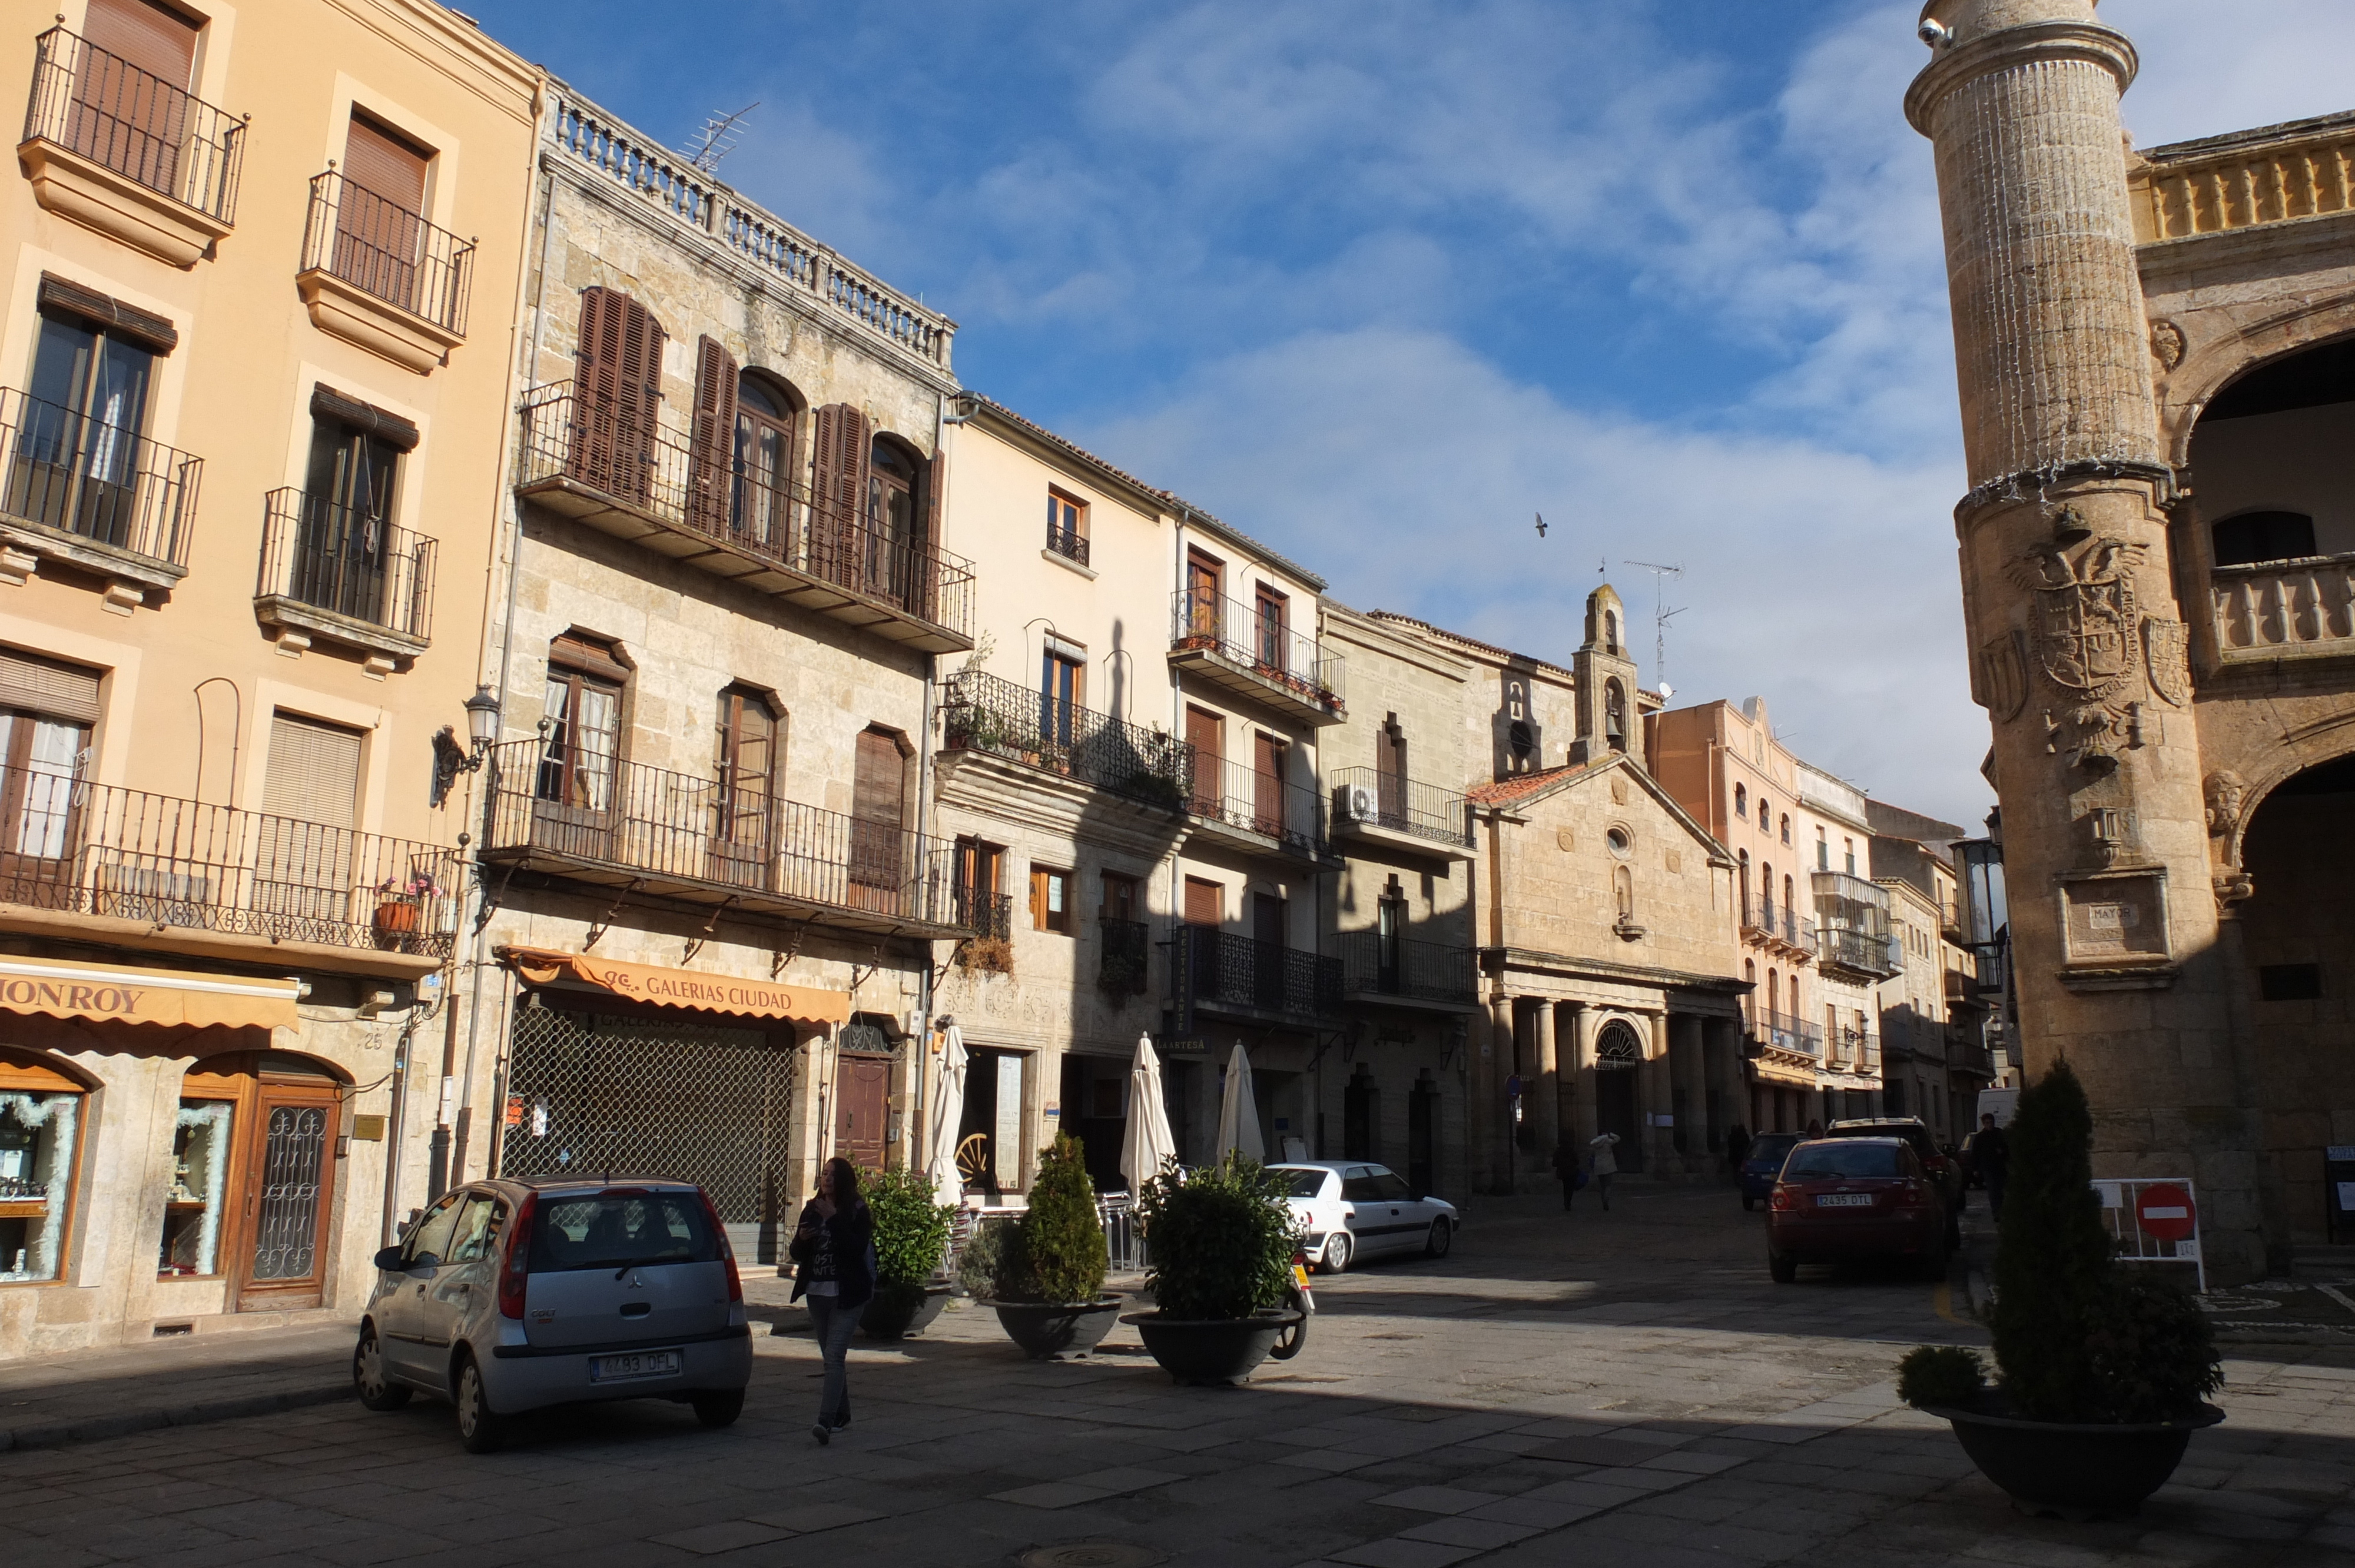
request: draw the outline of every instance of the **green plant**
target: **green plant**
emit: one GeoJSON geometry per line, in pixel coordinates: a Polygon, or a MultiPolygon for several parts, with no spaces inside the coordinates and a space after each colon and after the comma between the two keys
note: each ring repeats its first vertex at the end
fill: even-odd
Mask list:
{"type": "Polygon", "coordinates": [[[2129,1423],[2165,1421],[2189,1415],[2223,1383],[2211,1323],[2204,1310],[2184,1292],[2167,1282],[2117,1268],[2105,1308],[2090,1329],[2083,1350],[2099,1394],[2094,1419],[2129,1423]]]}
{"type": "Polygon", "coordinates": [[[933,1184],[922,1172],[900,1167],[867,1179],[866,1196],[873,1219],[879,1282],[920,1286],[939,1272],[949,1236],[954,1209],[938,1203],[933,1184]]]}
{"type": "Polygon", "coordinates": [[[1970,1406],[1977,1399],[1984,1382],[1984,1366],[1976,1350],[1958,1346],[1921,1346],[1909,1352],[1899,1362],[1897,1390],[1900,1399],[1910,1405],[1970,1406]]]}
{"type": "Polygon", "coordinates": [[[1022,1248],[1027,1267],[1027,1298],[1052,1302],[1088,1302],[1099,1299],[1109,1258],[1093,1186],[1086,1170],[1083,1144],[1070,1134],[1059,1134],[1042,1158],[1021,1225],[1022,1248]]]}
{"type": "Polygon", "coordinates": [[[1019,1224],[1003,1217],[985,1223],[975,1231],[963,1250],[955,1277],[958,1287],[977,1299],[1016,1299],[1026,1270],[1019,1224]]]}
{"type": "Polygon", "coordinates": [[[1142,1186],[1138,1207],[1153,1264],[1146,1283],[1164,1314],[1176,1320],[1236,1319],[1281,1303],[1298,1240],[1297,1226],[1281,1181],[1258,1163],[1238,1156],[1215,1166],[1187,1171],[1173,1159],[1142,1186]]]}

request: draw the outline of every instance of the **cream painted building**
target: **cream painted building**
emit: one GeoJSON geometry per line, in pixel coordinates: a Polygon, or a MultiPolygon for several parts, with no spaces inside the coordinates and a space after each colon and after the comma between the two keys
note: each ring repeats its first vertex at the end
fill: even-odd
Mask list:
{"type": "Polygon", "coordinates": [[[465,732],[505,445],[509,310],[517,286],[538,74],[452,11],[410,0],[66,1],[60,21],[19,13],[0,90],[28,111],[0,219],[0,735],[8,840],[0,853],[0,1356],[356,1310],[397,1214],[422,1200],[463,886],[456,800],[436,807],[437,731],[465,732]]]}

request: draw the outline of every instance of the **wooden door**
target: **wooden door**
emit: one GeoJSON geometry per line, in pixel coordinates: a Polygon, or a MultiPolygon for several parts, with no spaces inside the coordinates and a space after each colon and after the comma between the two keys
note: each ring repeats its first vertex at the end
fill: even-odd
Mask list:
{"type": "Polygon", "coordinates": [[[1189,705],[1186,713],[1186,738],[1195,754],[1191,810],[1196,815],[1218,816],[1222,794],[1222,724],[1219,715],[1189,705]]]}
{"type": "Polygon", "coordinates": [[[881,1171],[884,1166],[891,1062],[890,1058],[846,1055],[838,1059],[836,1075],[835,1154],[864,1171],[881,1171]]]}
{"type": "Polygon", "coordinates": [[[1211,646],[1219,641],[1221,618],[1221,568],[1217,562],[1199,555],[1189,555],[1187,566],[1187,588],[1184,618],[1186,641],[1193,646],[1211,646]]]}
{"type": "Polygon", "coordinates": [[[1284,800],[1285,744],[1282,739],[1262,733],[1254,733],[1252,825],[1255,831],[1269,837],[1283,839],[1285,831],[1284,800]]]}
{"type": "Polygon", "coordinates": [[[774,810],[773,787],[777,769],[778,721],[765,696],[733,686],[721,694],[719,725],[718,789],[715,795],[709,873],[715,879],[755,889],[770,885],[774,810]]]}
{"type": "Polygon", "coordinates": [[[337,1092],[333,1083],[278,1083],[265,1075],[256,1093],[241,1150],[242,1200],[238,1214],[240,1234],[232,1277],[236,1311],[298,1309],[320,1306],[325,1299],[335,1170],[334,1148],[339,1114],[337,1092]]]}

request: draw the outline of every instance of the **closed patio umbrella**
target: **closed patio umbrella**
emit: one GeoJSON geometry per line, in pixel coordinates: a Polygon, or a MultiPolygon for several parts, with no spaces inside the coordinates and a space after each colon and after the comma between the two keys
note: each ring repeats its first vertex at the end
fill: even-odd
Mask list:
{"type": "Polygon", "coordinates": [[[1128,1178],[1131,1193],[1140,1192],[1144,1181],[1158,1173],[1164,1161],[1177,1153],[1167,1116],[1158,1060],[1148,1035],[1140,1035],[1133,1067],[1120,1169],[1128,1178]]]}
{"type": "Polygon", "coordinates": [[[933,1105],[932,1123],[928,1147],[930,1168],[938,1202],[954,1206],[961,1201],[963,1182],[955,1160],[958,1132],[963,1121],[967,1061],[960,1027],[952,1022],[946,1029],[941,1065],[939,1091],[933,1105]]]}
{"type": "Polygon", "coordinates": [[[1264,1162],[1265,1151],[1252,1082],[1250,1064],[1242,1044],[1238,1040],[1231,1056],[1223,1089],[1217,1148],[1218,1158],[1222,1160],[1236,1152],[1256,1161],[1264,1162]]]}

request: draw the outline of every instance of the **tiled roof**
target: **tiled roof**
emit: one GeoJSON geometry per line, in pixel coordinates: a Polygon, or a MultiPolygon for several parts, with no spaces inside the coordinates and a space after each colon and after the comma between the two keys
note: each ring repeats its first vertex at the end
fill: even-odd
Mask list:
{"type": "Polygon", "coordinates": [[[1501,660],[1526,664],[1570,678],[1572,673],[1561,665],[1501,647],[1400,612],[1375,609],[1366,613],[1372,619],[1412,627],[1449,641],[1489,654],[1501,660]]]}
{"type": "Polygon", "coordinates": [[[1469,788],[1465,792],[1468,798],[1483,805],[1501,805],[1528,797],[1556,781],[1582,770],[1588,765],[1570,764],[1469,788]]]}

